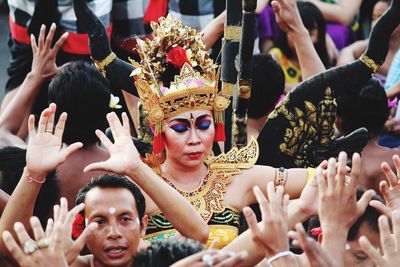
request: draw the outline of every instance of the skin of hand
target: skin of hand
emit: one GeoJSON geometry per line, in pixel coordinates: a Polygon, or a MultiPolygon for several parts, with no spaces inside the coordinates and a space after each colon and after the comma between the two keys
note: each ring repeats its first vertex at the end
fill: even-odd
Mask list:
{"type": "MultiPolygon", "coordinates": [[[[54,205],[54,225],[60,224],[61,228],[59,231],[62,236],[61,240],[63,247],[64,251],[68,264],[70,264],[78,257],[80,252],[86,244],[90,238],[94,231],[96,231],[98,227],[97,223],[90,223],[76,240],[72,240],[71,236],[73,224],[76,217],[78,213],[84,209],[84,204],[82,203],[69,211],[68,210],[68,204],[66,198],[60,198],[60,205],[54,205]]],[[[53,238],[54,230],[50,237],[53,238]]]]}
{"type": "Polygon", "coordinates": [[[117,173],[123,175],[127,175],[135,172],[136,168],[138,168],[140,164],[144,164],[140,158],[140,154],[138,152],[131,139],[129,127],[129,119],[124,112],[122,116],[122,125],[115,113],[107,113],[107,119],[111,129],[114,139],[114,143],[111,142],[102,131],[96,129],[96,134],[97,136],[110,154],[110,158],[108,160],[91,164],[84,168],[84,172],[100,170],[117,173]]]}
{"type": "Polygon", "coordinates": [[[364,211],[368,204],[368,203],[375,194],[374,190],[367,190],[357,203],[356,198],[356,191],[360,175],[361,161],[360,155],[356,153],[353,156],[353,163],[350,175],[350,177],[346,176],[347,172],[347,168],[346,164],[347,160],[347,156],[344,151],[339,154],[338,165],[336,165],[336,160],[333,158],[329,159],[326,171],[325,171],[321,164],[317,170],[317,174],[319,193],[319,215],[322,227],[324,231],[329,229],[331,227],[343,228],[348,230],[364,211]],[[336,207],[342,207],[339,209],[336,207]]]}
{"type": "Polygon", "coordinates": [[[295,0],[273,0],[271,4],[276,16],[276,20],[281,30],[287,33],[294,32],[308,32],[303,23],[302,22],[295,0]]]}
{"type": "MultiPolygon", "coordinates": [[[[48,248],[40,248],[30,254],[26,254],[23,249],[24,245],[27,241],[36,242],[44,238],[49,238],[43,229],[37,217],[31,217],[30,222],[35,238],[33,241],[22,223],[18,222],[13,225],[21,247],[11,234],[10,232],[6,231],[3,232],[2,237],[5,244],[12,256],[21,267],[31,267],[50,266],[61,267],[68,266],[68,264],[64,254],[62,238],[64,238],[63,234],[62,225],[58,223],[54,224],[51,231],[51,237],[48,248]]],[[[46,229],[47,234],[50,230],[46,229]]]]}
{"type": "MultiPolygon", "coordinates": [[[[19,265],[32,267],[37,266],[63,266],[68,266],[74,261],[81,251],[92,234],[98,227],[96,223],[92,223],[87,226],[78,239],[74,241],[71,239],[72,225],[77,214],[83,209],[84,205],[82,204],[75,207],[68,212],[67,199],[61,197],[60,205],[54,205],[54,220],[49,218],[47,225],[46,230],[44,231],[37,217],[31,217],[30,222],[36,242],[44,238],[49,238],[50,244],[49,249],[40,249],[31,254],[26,254],[21,250],[24,248],[19,246],[10,232],[4,230],[2,237],[6,246],[13,258],[17,261],[19,265]]],[[[30,237],[22,223],[17,222],[13,227],[21,244],[24,244],[30,237]]]]}
{"type": "Polygon", "coordinates": [[[259,228],[255,214],[249,207],[245,207],[243,210],[247,222],[252,233],[252,239],[259,249],[263,251],[266,258],[269,258],[281,252],[289,250],[289,245],[287,235],[288,228],[287,223],[287,213],[289,196],[283,193],[284,191],[283,187],[279,186],[275,191],[273,183],[271,182],[267,184],[268,200],[264,195],[258,186],[254,187],[253,190],[259,204],[262,215],[262,224],[261,229],[259,228]]]}
{"type": "Polygon", "coordinates": [[[61,164],[74,152],[83,146],[81,142],[74,143],[65,148],[62,147],[62,137],[67,117],[67,113],[62,113],[55,127],[54,126],[54,118],[56,110],[56,105],[53,103],[41,113],[38,125],[38,131],[35,130],[35,120],[34,115],[30,115],[28,122],[29,139],[26,157],[28,174],[37,181],[43,180],[46,175],[57,168],[61,164]]]}
{"type": "Polygon", "coordinates": [[[208,250],[205,250],[192,255],[181,260],[170,266],[173,267],[208,267],[207,263],[203,261],[203,257],[207,255],[211,256],[212,266],[217,267],[232,267],[236,266],[241,263],[245,260],[247,256],[247,252],[233,253],[235,252],[218,252],[212,249],[208,250]]]}
{"type": "Polygon", "coordinates": [[[297,244],[304,252],[307,257],[308,261],[308,266],[315,267],[335,267],[337,266],[328,254],[321,246],[317,241],[307,235],[302,224],[298,223],[295,227],[296,231],[290,231],[288,234],[291,239],[293,239],[293,243],[297,244]]]}
{"type": "Polygon", "coordinates": [[[379,218],[378,222],[381,242],[381,246],[383,251],[383,255],[379,252],[380,251],[371,244],[367,237],[363,236],[358,240],[362,249],[372,260],[377,266],[384,267],[390,267],[397,266],[400,261],[400,210],[395,210],[392,214],[392,222],[393,234],[391,233],[389,223],[387,217],[383,215],[379,218]]]}
{"type": "Polygon", "coordinates": [[[53,48],[51,47],[56,29],[56,25],[53,23],[50,28],[48,35],[45,38],[46,26],[42,24],[39,35],[37,43],[34,35],[30,35],[31,41],[31,45],[33,56],[32,66],[31,73],[35,75],[40,79],[44,81],[50,79],[60,71],[65,65],[58,68],[55,61],[57,54],[59,50],[68,38],[68,32],[64,33],[60,38],[55,44],[53,48]]]}
{"type": "Polygon", "coordinates": [[[374,200],[370,201],[370,205],[380,211],[384,214],[390,217],[393,210],[400,209],[400,186],[398,178],[400,174],[400,157],[397,155],[393,155],[393,162],[395,166],[396,170],[396,175],[386,161],[381,164],[381,168],[384,173],[386,177],[387,181],[382,181],[379,183],[380,190],[386,203],[386,205],[378,201],[374,200]],[[389,182],[389,187],[387,182],[389,182]]]}
{"type": "Polygon", "coordinates": [[[40,88],[41,84],[55,75],[65,66],[57,67],[55,62],[57,53],[68,37],[68,33],[63,34],[59,40],[58,39],[53,48],[50,47],[57,27],[53,23],[46,37],[45,38],[46,27],[42,25],[37,44],[35,37],[31,34],[31,46],[33,55],[31,71],[27,75],[19,88],[15,89],[16,93],[14,97],[10,100],[6,106],[2,107],[2,110],[0,118],[0,128],[15,135],[19,134],[22,139],[26,138],[25,120],[27,119],[37,92],[40,88]],[[16,114],[15,110],[19,110],[16,114]],[[23,132],[19,130],[24,129],[23,132]]]}
{"type": "Polygon", "coordinates": [[[352,159],[352,168],[350,177],[346,176],[347,172],[346,161],[347,163],[347,156],[345,152],[339,153],[338,166],[334,158],[329,159],[326,171],[321,165],[317,169],[316,173],[318,181],[319,195],[319,217],[324,235],[322,242],[323,248],[331,253],[333,259],[337,259],[338,266],[343,266],[345,262],[339,262],[339,259],[344,259],[345,245],[349,229],[364,211],[371,199],[375,193],[373,190],[366,191],[357,203],[356,198],[356,191],[359,179],[361,166],[361,159],[359,154],[355,153],[352,159]]]}

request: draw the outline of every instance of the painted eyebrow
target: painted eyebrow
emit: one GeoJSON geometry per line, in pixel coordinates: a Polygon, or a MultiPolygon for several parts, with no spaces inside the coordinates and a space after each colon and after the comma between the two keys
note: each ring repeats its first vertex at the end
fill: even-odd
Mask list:
{"type": "MultiPolygon", "coordinates": [[[[189,125],[190,121],[189,119],[179,118],[175,118],[177,119],[173,119],[168,123],[173,122],[177,122],[188,123],[189,125]]],[[[195,122],[196,120],[196,122],[205,118],[211,118],[211,116],[207,114],[203,114],[205,115],[202,115],[196,118],[195,122]]]]}

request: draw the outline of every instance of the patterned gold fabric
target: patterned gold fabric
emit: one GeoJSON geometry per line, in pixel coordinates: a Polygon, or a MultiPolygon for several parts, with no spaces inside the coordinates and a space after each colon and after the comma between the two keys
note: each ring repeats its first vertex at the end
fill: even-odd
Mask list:
{"type": "MultiPolygon", "coordinates": [[[[215,238],[218,242],[215,248],[222,248],[238,236],[240,221],[239,211],[232,207],[227,207],[223,205],[224,194],[233,178],[233,175],[241,173],[241,169],[251,168],[257,160],[259,151],[257,142],[253,137],[246,147],[240,149],[234,148],[224,155],[224,153],[216,157],[212,156],[208,158],[207,163],[209,167],[209,171],[202,183],[195,191],[183,191],[176,187],[171,181],[164,177],[161,178],[181,194],[192,204],[209,226],[210,232],[208,246],[215,238]]],[[[176,233],[172,225],[160,210],[149,215],[149,222],[147,227],[145,239],[151,241],[173,237],[176,233]]]]}
{"type": "MultiPolygon", "coordinates": [[[[210,233],[207,245],[208,246],[215,240],[217,240],[216,248],[221,249],[232,241],[238,236],[239,226],[239,220],[240,218],[239,211],[232,207],[226,207],[222,212],[213,214],[208,222],[210,233]]],[[[166,219],[164,215],[160,210],[149,215],[149,220],[146,232],[144,239],[150,242],[157,240],[167,239],[175,236],[177,232],[173,227],[171,223],[166,219]]]]}

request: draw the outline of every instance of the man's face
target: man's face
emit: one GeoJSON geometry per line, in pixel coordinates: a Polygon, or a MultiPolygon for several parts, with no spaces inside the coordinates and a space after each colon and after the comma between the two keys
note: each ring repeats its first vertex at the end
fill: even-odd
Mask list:
{"type": "Polygon", "coordinates": [[[133,195],[128,189],[122,188],[101,188],[97,187],[92,189],[86,194],[85,203],[85,217],[89,223],[96,222],[99,226],[87,244],[89,249],[93,255],[96,266],[130,266],[133,257],[136,253],[140,239],[144,234],[147,222],[147,218],[142,219],[143,223],[141,227],[138,215],[136,203],[133,195]]]}
{"type": "Polygon", "coordinates": [[[345,254],[345,266],[360,267],[373,267],[375,266],[371,259],[367,255],[366,253],[362,251],[358,241],[361,236],[366,236],[374,247],[379,248],[380,246],[380,242],[379,233],[372,231],[370,227],[364,222],[359,229],[356,239],[352,241],[348,241],[346,246],[347,246],[345,254]]]}

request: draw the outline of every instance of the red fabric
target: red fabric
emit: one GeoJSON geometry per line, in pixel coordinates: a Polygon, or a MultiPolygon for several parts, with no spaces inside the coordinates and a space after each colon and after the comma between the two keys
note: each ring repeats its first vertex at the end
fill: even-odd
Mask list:
{"type": "Polygon", "coordinates": [[[25,27],[19,25],[12,21],[11,16],[9,16],[9,23],[11,35],[15,40],[21,43],[28,44],[29,46],[30,42],[30,38],[28,34],[28,29],[25,27]]]}
{"type": "Polygon", "coordinates": [[[156,155],[164,151],[165,149],[165,143],[163,138],[162,133],[161,133],[154,135],[153,146],[153,154],[156,155]]]}
{"type": "Polygon", "coordinates": [[[72,233],[71,233],[73,238],[76,239],[81,235],[85,228],[85,225],[84,218],[81,214],[77,214],[73,223],[72,229],[72,233]]]}
{"type": "Polygon", "coordinates": [[[215,124],[215,134],[214,141],[226,141],[226,139],[224,123],[220,122],[215,124]]]}
{"type": "MultiPolygon", "coordinates": [[[[73,54],[86,55],[90,55],[89,44],[89,38],[87,34],[72,33],[70,32],[68,37],[61,49],[66,52],[73,54]]],[[[30,37],[28,33],[28,28],[24,27],[17,24],[9,17],[9,23],[11,35],[18,42],[30,45],[30,37]]],[[[112,30],[112,24],[107,28],[108,37],[110,38],[112,30]]]]}
{"type": "MultiPolygon", "coordinates": [[[[68,53],[75,54],[84,55],[88,55],[90,54],[89,43],[89,39],[88,34],[72,33],[70,32],[66,41],[62,47],[62,50],[68,53]]],[[[112,30],[112,24],[110,24],[108,28],[105,30],[107,30],[108,38],[110,38],[112,30]]]]}
{"type": "Polygon", "coordinates": [[[167,0],[150,0],[150,1],[143,18],[145,24],[148,24],[153,21],[157,23],[159,18],[165,16],[167,11],[167,0]]]}

